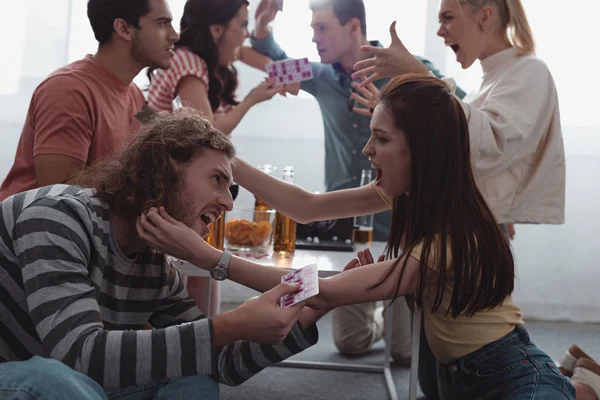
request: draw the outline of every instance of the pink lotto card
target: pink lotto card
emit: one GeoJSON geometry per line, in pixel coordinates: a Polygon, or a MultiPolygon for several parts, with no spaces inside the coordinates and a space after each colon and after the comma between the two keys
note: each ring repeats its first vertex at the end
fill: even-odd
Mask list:
{"type": "Polygon", "coordinates": [[[289,59],[272,62],[266,65],[266,71],[270,77],[274,80],[276,85],[288,84],[288,83],[305,81],[313,78],[313,73],[312,68],[307,58],[303,58],[301,59],[289,59]]]}
{"type": "Polygon", "coordinates": [[[310,264],[283,276],[282,275],[281,282],[299,285],[299,289],[294,293],[282,296],[280,300],[280,304],[281,308],[286,308],[311,297],[319,293],[318,282],[318,271],[317,264],[310,264]]]}

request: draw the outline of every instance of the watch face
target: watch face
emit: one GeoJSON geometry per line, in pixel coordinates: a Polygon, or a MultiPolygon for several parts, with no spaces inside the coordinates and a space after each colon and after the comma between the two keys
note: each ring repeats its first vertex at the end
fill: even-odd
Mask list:
{"type": "Polygon", "coordinates": [[[227,277],[227,271],[223,268],[218,266],[218,267],[213,268],[210,272],[212,278],[216,280],[225,280],[227,277]]]}

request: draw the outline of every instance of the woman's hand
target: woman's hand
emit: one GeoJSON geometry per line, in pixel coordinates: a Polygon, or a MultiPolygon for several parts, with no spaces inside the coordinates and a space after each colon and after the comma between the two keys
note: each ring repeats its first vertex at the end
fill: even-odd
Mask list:
{"type": "Polygon", "coordinates": [[[273,79],[267,79],[261,83],[254,88],[250,92],[247,96],[247,99],[254,105],[270,99],[275,95],[279,93],[283,94],[287,91],[284,86],[275,86],[273,79]]]}
{"type": "MultiPolygon", "coordinates": [[[[349,262],[343,270],[343,271],[347,271],[355,268],[361,266],[369,265],[370,264],[374,264],[374,259],[370,250],[368,248],[364,250],[357,253],[357,257],[349,262]]],[[[385,255],[383,254],[378,257],[377,263],[385,261],[385,255]]]]}
{"type": "Polygon", "coordinates": [[[284,83],[283,88],[285,91],[284,96],[288,93],[294,96],[297,96],[301,88],[301,83],[299,82],[290,82],[292,83],[285,84],[284,83]]]}
{"type": "Polygon", "coordinates": [[[398,36],[395,29],[396,21],[393,21],[390,27],[390,33],[392,41],[388,48],[380,48],[372,46],[362,46],[361,51],[367,53],[373,57],[357,62],[354,66],[355,71],[352,75],[352,79],[363,78],[367,78],[360,86],[364,86],[378,79],[388,77],[394,77],[403,74],[412,72],[417,73],[428,73],[427,67],[413,56],[406,48],[398,36]]]}
{"type": "Polygon", "coordinates": [[[365,107],[366,108],[354,106],[353,109],[354,112],[359,114],[368,116],[372,116],[374,109],[380,100],[380,91],[373,83],[369,83],[363,87],[359,83],[353,82],[352,85],[355,91],[351,95],[352,99],[357,103],[365,107]]]}
{"type": "MultiPolygon", "coordinates": [[[[333,308],[326,308],[315,310],[308,307],[304,307],[299,319],[301,326],[305,329],[314,323],[315,323],[333,308]]],[[[343,271],[347,271],[357,267],[375,263],[373,257],[369,249],[368,248],[363,251],[359,251],[356,258],[350,261],[346,266],[343,271]]],[[[378,259],[378,263],[385,260],[385,255],[381,254],[378,259]]]]}
{"type": "Polygon", "coordinates": [[[155,249],[170,255],[179,259],[188,261],[201,268],[207,269],[217,264],[220,257],[220,252],[205,242],[199,234],[184,224],[172,218],[166,211],[163,206],[160,209],[152,208],[137,218],[136,225],[136,229],[139,236],[143,240],[150,246],[155,249]]]}
{"type": "Polygon", "coordinates": [[[508,238],[511,240],[513,240],[515,236],[515,229],[514,224],[510,223],[505,224],[505,225],[507,232],[508,238]]]}

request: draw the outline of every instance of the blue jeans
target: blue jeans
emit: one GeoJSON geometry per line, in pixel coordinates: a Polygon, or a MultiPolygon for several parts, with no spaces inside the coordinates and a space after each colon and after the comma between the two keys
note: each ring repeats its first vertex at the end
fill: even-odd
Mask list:
{"type": "Polygon", "coordinates": [[[114,392],[108,393],[108,399],[112,400],[116,399],[123,400],[180,400],[196,399],[209,400],[219,400],[219,385],[211,378],[207,376],[193,376],[187,377],[174,378],[162,381],[153,382],[143,385],[131,387],[114,392]]]}
{"type": "MultiPolygon", "coordinates": [[[[106,400],[107,396],[100,385],[87,376],[74,370],[57,360],[34,356],[30,360],[14,362],[0,363],[0,400],[64,400],[68,399],[87,400],[106,400]]],[[[214,380],[206,376],[193,376],[169,379],[126,388],[108,394],[108,399],[134,400],[167,399],[172,400],[188,399],[219,400],[219,386],[214,380]]]]}
{"type": "Polygon", "coordinates": [[[473,399],[484,400],[500,399],[521,400],[536,400],[575,399],[575,390],[568,379],[562,375],[550,357],[531,342],[528,334],[523,326],[517,326],[514,331],[472,353],[446,364],[438,364],[438,382],[441,399],[446,400],[460,399],[465,400],[473,399]]]}
{"type": "Polygon", "coordinates": [[[61,362],[56,360],[36,356],[26,361],[0,363],[0,400],[62,400],[67,399],[96,400],[107,399],[101,387],[92,379],[72,369],[61,362]]]}

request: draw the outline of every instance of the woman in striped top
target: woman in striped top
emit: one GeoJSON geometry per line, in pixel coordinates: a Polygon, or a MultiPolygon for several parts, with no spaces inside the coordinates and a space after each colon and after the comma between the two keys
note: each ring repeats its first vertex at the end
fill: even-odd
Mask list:
{"type": "Polygon", "coordinates": [[[252,106],[270,99],[276,94],[282,92],[286,88],[273,86],[269,79],[257,85],[240,103],[235,98],[235,91],[238,85],[237,70],[231,65],[237,58],[253,66],[263,66],[271,60],[250,49],[242,47],[243,42],[249,35],[247,28],[248,22],[248,0],[187,0],[180,26],[180,39],[175,45],[170,69],[149,70],[148,75],[150,82],[148,97],[150,107],[157,111],[172,110],[172,100],[178,95],[184,104],[200,110],[213,125],[228,136],[252,106]]]}

